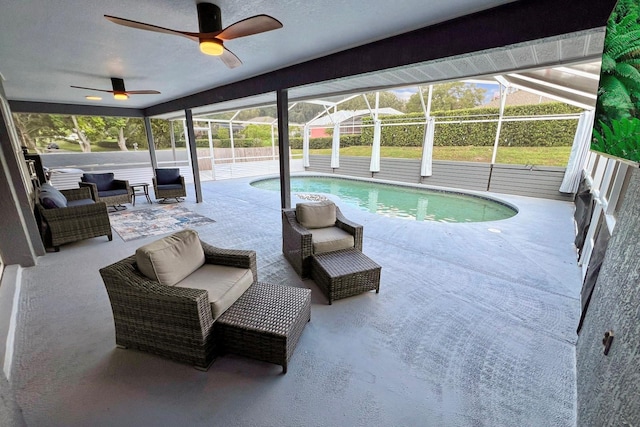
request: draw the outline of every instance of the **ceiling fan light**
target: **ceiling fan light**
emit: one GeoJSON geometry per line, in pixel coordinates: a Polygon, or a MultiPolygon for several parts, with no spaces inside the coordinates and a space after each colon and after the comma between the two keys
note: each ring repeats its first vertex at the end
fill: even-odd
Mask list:
{"type": "Polygon", "coordinates": [[[223,46],[221,42],[217,40],[205,39],[200,39],[200,50],[203,54],[214,56],[221,56],[224,50],[223,46]]]}
{"type": "Polygon", "coordinates": [[[113,94],[114,98],[114,99],[119,100],[126,100],[128,99],[128,95],[125,93],[119,93],[117,92],[113,94]]]}

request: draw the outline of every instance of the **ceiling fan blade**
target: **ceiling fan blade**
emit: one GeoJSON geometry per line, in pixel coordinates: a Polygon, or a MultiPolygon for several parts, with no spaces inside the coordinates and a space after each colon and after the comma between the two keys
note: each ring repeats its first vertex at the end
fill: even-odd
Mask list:
{"type": "Polygon", "coordinates": [[[130,20],[113,16],[108,15],[104,15],[104,17],[114,23],[132,28],[156,32],[174,35],[182,36],[190,39],[194,41],[198,41],[198,33],[187,32],[175,30],[170,29],[153,25],[130,20]]]}
{"type": "Polygon", "coordinates": [[[225,47],[224,48],[223,53],[219,57],[222,61],[227,67],[232,69],[242,65],[242,62],[238,57],[225,47]]]}
{"type": "Polygon", "coordinates": [[[87,90],[98,91],[102,92],[113,93],[113,91],[111,90],[106,90],[94,88],[84,87],[76,86],[72,85],[69,87],[75,88],[87,90]]]}
{"type": "Polygon", "coordinates": [[[258,15],[239,21],[229,26],[224,29],[214,37],[224,40],[229,40],[273,30],[283,27],[282,23],[273,17],[266,15],[258,15]]]}
{"type": "Polygon", "coordinates": [[[129,94],[160,94],[160,92],[155,90],[136,90],[130,91],[132,90],[127,90],[126,93],[129,94]]]}

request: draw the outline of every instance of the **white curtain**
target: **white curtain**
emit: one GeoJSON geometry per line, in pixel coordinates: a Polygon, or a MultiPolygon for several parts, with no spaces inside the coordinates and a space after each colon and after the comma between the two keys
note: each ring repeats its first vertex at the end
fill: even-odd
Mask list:
{"type": "Polygon", "coordinates": [[[309,158],[309,144],[310,132],[310,128],[308,124],[305,124],[303,131],[303,167],[308,168],[306,167],[310,167],[309,158]]]}
{"type": "Polygon", "coordinates": [[[380,172],[380,154],[381,132],[381,120],[375,118],[374,123],[374,132],[372,148],[370,168],[370,172],[380,172]]]}
{"type": "Polygon", "coordinates": [[[432,166],[433,146],[434,142],[435,120],[433,117],[429,117],[427,120],[424,136],[423,149],[422,153],[421,168],[421,177],[427,177],[432,175],[432,166]]]}
{"type": "Polygon", "coordinates": [[[331,168],[339,168],[339,159],[340,137],[340,123],[338,122],[334,124],[333,135],[332,145],[331,164],[331,168]]]}
{"type": "Polygon", "coordinates": [[[588,110],[581,113],[578,123],[572,147],[570,156],[562,182],[559,191],[565,193],[575,193],[578,188],[589,152],[595,114],[595,110],[588,110]]]}

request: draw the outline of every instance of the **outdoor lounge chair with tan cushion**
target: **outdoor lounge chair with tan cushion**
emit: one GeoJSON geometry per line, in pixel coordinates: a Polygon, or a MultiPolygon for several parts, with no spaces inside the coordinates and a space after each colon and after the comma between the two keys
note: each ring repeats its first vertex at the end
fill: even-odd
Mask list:
{"type": "Polygon", "coordinates": [[[310,277],[311,257],[314,254],[353,248],[362,251],[363,227],[345,218],[338,207],[331,200],[321,202],[298,203],[295,209],[284,209],[282,222],[283,230],[283,253],[285,257],[301,277],[310,277]]]}
{"type": "Polygon", "coordinates": [[[116,343],[119,347],[139,349],[193,365],[197,368],[206,370],[216,356],[216,344],[214,334],[214,322],[222,314],[251,286],[257,282],[256,251],[224,249],[215,247],[202,242],[194,230],[184,230],[136,249],[135,254],[100,270],[111,304],[114,318],[116,343]]]}

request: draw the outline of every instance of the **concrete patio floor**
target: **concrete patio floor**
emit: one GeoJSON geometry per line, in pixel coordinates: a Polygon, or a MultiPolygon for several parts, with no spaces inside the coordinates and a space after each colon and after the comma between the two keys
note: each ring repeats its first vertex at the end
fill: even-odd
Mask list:
{"type": "MultiPolygon", "coordinates": [[[[483,223],[449,224],[385,218],[336,200],[345,216],[364,225],[364,253],[382,266],[380,294],[371,292],[328,304],[312,280],[300,280],[281,253],[280,194],[250,187],[250,178],[232,180],[203,183],[204,203],[196,204],[192,191],[182,206],[214,219],[216,223],[196,228],[203,240],[215,246],[257,250],[259,280],[312,289],[312,314],[284,376],[279,366],[227,354],[217,359],[208,372],[141,352],[115,348],[112,312],[98,269],[132,254],[136,248],[159,237],[151,237],[125,242],[115,233],[112,243],[101,237],[70,244],[41,258],[37,266],[23,270],[12,384],[29,426],[569,426],[575,426],[575,330],[579,318],[581,278],[573,244],[572,203],[503,195],[498,197],[519,207],[519,214],[507,220],[483,223]]],[[[140,201],[133,210],[150,207],[140,201]]]]}

